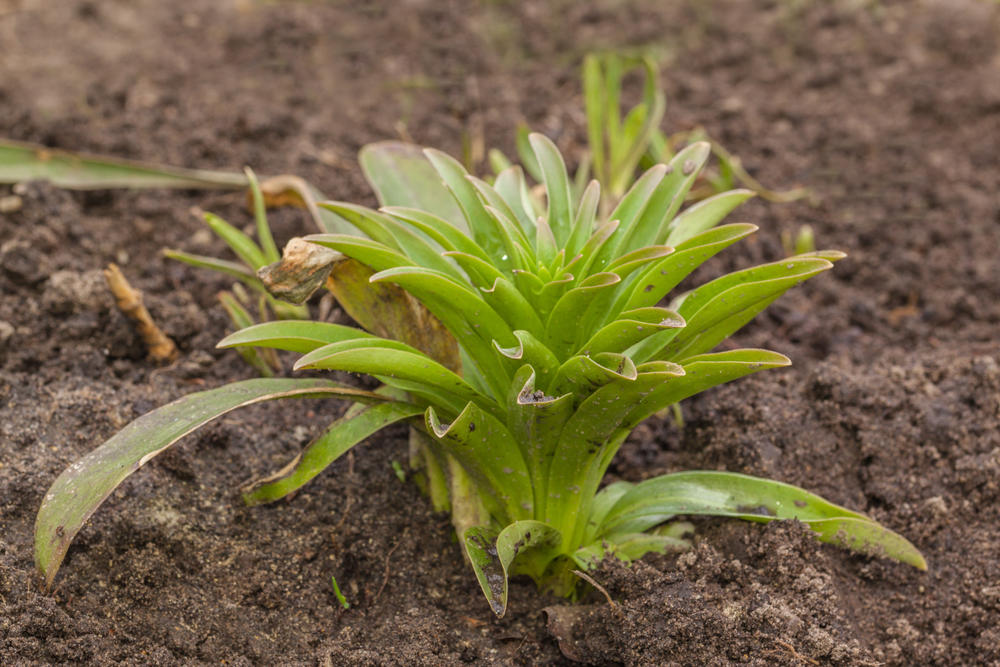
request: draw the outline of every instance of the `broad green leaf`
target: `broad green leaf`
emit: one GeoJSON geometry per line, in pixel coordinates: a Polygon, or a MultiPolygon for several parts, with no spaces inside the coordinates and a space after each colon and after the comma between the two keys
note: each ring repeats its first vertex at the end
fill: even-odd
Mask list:
{"type": "Polygon", "coordinates": [[[630,531],[658,523],[677,515],[706,515],[731,517],[764,523],[778,519],[797,519],[818,533],[818,539],[872,555],[885,555],[926,571],[926,562],[917,549],[904,538],[862,515],[829,502],[800,488],[784,483],[733,473],[710,471],[691,471],[657,477],[638,484],[621,497],[606,518],[599,534],[630,531]]]}
{"type": "Polygon", "coordinates": [[[396,380],[424,385],[429,391],[456,397],[462,401],[471,401],[488,404],[487,400],[457,374],[414,348],[398,341],[378,338],[360,338],[327,344],[308,353],[299,359],[294,366],[295,370],[307,368],[318,368],[368,374],[382,378],[391,385],[396,380]]]}
{"type": "Polygon", "coordinates": [[[177,168],[138,161],[59,150],[36,144],[0,139],[0,183],[13,183],[31,181],[48,181],[61,188],[83,190],[121,188],[236,189],[247,187],[247,179],[242,173],[177,168]]]}
{"type": "Polygon", "coordinates": [[[611,382],[621,380],[631,381],[637,378],[636,366],[629,357],[618,353],[601,352],[593,355],[581,355],[573,356],[560,366],[551,384],[550,392],[557,395],[572,394],[577,405],[590,395],[594,390],[611,382]]]}
{"type": "Polygon", "coordinates": [[[598,268],[606,266],[625,250],[629,250],[627,244],[630,237],[635,233],[634,228],[653,195],[660,185],[667,173],[667,165],[656,165],[644,173],[632,186],[609,216],[609,219],[619,220],[621,225],[616,235],[603,249],[595,264],[598,268]]]}
{"type": "Polygon", "coordinates": [[[561,155],[553,142],[541,133],[532,133],[528,138],[542,173],[542,180],[545,186],[547,197],[547,208],[546,219],[552,231],[558,247],[565,247],[570,237],[572,225],[571,197],[568,177],[565,165],[561,155]]]}
{"type": "Polygon", "coordinates": [[[571,258],[570,264],[566,267],[566,271],[574,275],[577,285],[591,275],[590,271],[595,258],[605,244],[609,242],[620,224],[617,220],[611,220],[600,225],[591,236],[575,258],[571,258]]]}
{"type": "Polygon", "coordinates": [[[468,180],[468,174],[458,161],[444,153],[431,149],[425,149],[425,154],[458,203],[466,219],[473,238],[479,246],[484,249],[498,267],[504,270],[509,270],[514,241],[500,223],[488,214],[475,188],[468,180]]]}
{"type": "Polygon", "coordinates": [[[565,292],[553,306],[546,322],[546,338],[553,350],[558,356],[565,357],[571,349],[574,341],[582,335],[589,335],[593,325],[581,314],[586,314],[589,306],[604,291],[610,292],[622,279],[615,273],[596,273],[580,283],[580,285],[565,292]]]}
{"type": "Polygon", "coordinates": [[[659,333],[644,340],[631,351],[637,363],[653,359],[679,360],[709,350],[740,328],[787,290],[805,280],[832,267],[829,261],[817,258],[796,259],[792,258],[727,274],[695,289],[675,301],[672,306],[688,322],[684,329],[659,333]]]}
{"type": "Polygon", "coordinates": [[[358,261],[376,271],[402,266],[410,266],[413,262],[407,257],[396,250],[382,243],[358,236],[338,234],[318,234],[304,237],[306,241],[334,249],[358,261]]]}
{"type": "Polygon", "coordinates": [[[372,335],[357,328],[330,323],[307,320],[284,320],[257,324],[242,329],[226,337],[217,344],[218,348],[257,346],[289,351],[305,354],[330,343],[362,338],[372,338],[372,335]]]}
{"type": "Polygon", "coordinates": [[[526,234],[530,236],[534,232],[535,222],[535,216],[533,208],[525,201],[525,194],[528,190],[521,167],[513,166],[499,173],[494,183],[493,187],[515,214],[526,234]]]}
{"type": "Polygon", "coordinates": [[[756,231],[757,227],[750,224],[733,224],[722,226],[702,233],[675,247],[674,252],[641,273],[634,282],[624,307],[629,310],[641,307],[654,306],[670,291],[692,272],[717,253],[756,231]]]}
{"type": "Polygon", "coordinates": [[[366,145],[359,152],[358,160],[364,174],[382,206],[405,207],[427,212],[445,220],[460,229],[467,230],[466,222],[459,207],[450,193],[442,183],[438,173],[425,156],[422,148],[412,144],[394,141],[385,141],[366,145]]]}
{"type": "MultiPolygon", "coordinates": [[[[491,208],[496,210],[495,219],[503,225],[508,235],[525,248],[529,248],[529,240],[516,213],[508,201],[503,198],[491,185],[471,175],[466,178],[476,189],[487,210],[491,208]]],[[[531,264],[535,263],[532,258],[531,264]]]]}
{"type": "Polygon", "coordinates": [[[648,553],[664,553],[690,550],[691,544],[684,539],[668,535],[659,535],[640,532],[634,533],[618,533],[606,536],[579,549],[573,555],[574,561],[586,569],[593,568],[605,558],[610,556],[627,563],[638,559],[648,553]]]}
{"type": "MultiPolygon", "coordinates": [[[[650,390],[637,400],[627,411],[626,425],[629,429],[664,408],[708,389],[762,370],[787,366],[792,362],[784,355],[766,350],[752,349],[741,349],[694,356],[681,362],[684,372],[683,376],[671,379],[650,390]]],[[[640,371],[657,368],[659,364],[671,362],[652,362],[637,366],[640,371]]]]}
{"type": "Polygon", "coordinates": [[[515,330],[513,333],[518,342],[514,347],[502,347],[494,341],[494,348],[503,359],[508,360],[507,366],[512,377],[517,370],[526,364],[533,368],[539,387],[547,387],[549,382],[561,363],[549,348],[530,332],[523,330],[515,330]]]}
{"type": "Polygon", "coordinates": [[[45,495],[36,520],[35,533],[35,561],[49,588],[71,542],[83,524],[124,479],[181,438],[206,423],[236,408],[267,400],[294,397],[339,397],[361,402],[384,402],[385,398],[373,393],[321,379],[252,379],[189,395],[146,414],[133,421],[109,440],[73,464],[58,477],[45,495]]]}
{"type": "Polygon", "coordinates": [[[388,425],[423,414],[423,408],[403,402],[387,402],[373,405],[356,405],[343,417],[334,422],[324,433],[314,440],[293,460],[281,470],[270,476],[252,483],[243,490],[243,500],[250,506],[275,501],[302,487],[355,445],[388,425]]]}
{"type": "Polygon", "coordinates": [[[438,243],[445,251],[460,252],[476,257],[484,261],[488,260],[488,255],[468,235],[457,227],[446,221],[429,213],[415,209],[400,207],[384,207],[381,211],[415,227],[438,243]]]}
{"type": "Polygon", "coordinates": [[[543,516],[545,512],[545,492],[549,463],[560,434],[575,405],[573,396],[567,393],[557,397],[540,390],[543,384],[536,384],[537,372],[531,365],[524,365],[516,373],[511,384],[511,392],[507,400],[507,413],[508,427],[518,445],[527,464],[534,492],[534,516],[543,516]]]}
{"type": "Polygon", "coordinates": [[[703,200],[689,207],[674,219],[670,224],[666,244],[676,246],[690,239],[700,233],[714,227],[739,205],[756,194],[750,190],[733,190],[728,192],[724,192],[703,200]]]}
{"type": "Polygon", "coordinates": [[[532,306],[512,283],[504,277],[497,277],[490,289],[481,289],[484,300],[507,322],[516,322],[526,330],[537,336],[544,336],[545,327],[532,306]]]}
{"type": "Polygon", "coordinates": [[[637,343],[660,331],[667,329],[677,329],[685,326],[685,320],[675,312],[660,307],[645,307],[622,312],[618,318],[595,333],[579,350],[580,354],[592,355],[601,352],[624,352],[637,343]]]}
{"type": "Polygon", "coordinates": [[[614,381],[599,388],[581,403],[564,427],[550,463],[546,493],[546,520],[563,532],[566,549],[580,543],[589,513],[589,505],[604,473],[601,462],[610,458],[630,431],[625,425],[629,410],[647,394],[663,384],[683,375],[685,369],[675,364],[664,363],[651,370],[640,369],[636,379],[614,381]]]}
{"type": "Polygon", "coordinates": [[[428,408],[426,414],[426,427],[446,452],[455,458],[478,486],[494,518],[505,523],[533,516],[533,488],[526,463],[511,433],[500,420],[473,403],[469,403],[462,412],[449,423],[443,421],[433,406],[428,408]]]}
{"type": "MultiPolygon", "coordinates": [[[[331,211],[340,216],[362,233],[365,239],[381,244],[395,251],[405,254],[404,250],[391,230],[386,227],[391,218],[363,206],[346,202],[325,201],[318,204],[321,209],[331,211]]],[[[356,233],[347,235],[357,237],[356,233]]]]}
{"type": "Polygon", "coordinates": [[[572,261],[581,251],[593,234],[595,229],[601,193],[599,182],[593,179],[582,192],[573,222],[571,235],[566,247],[567,255],[572,261]]]}
{"type": "Polygon", "coordinates": [[[625,481],[616,481],[604,487],[595,495],[591,504],[587,523],[582,542],[588,544],[597,539],[597,532],[602,525],[606,516],[622,496],[632,488],[635,484],[625,481]]]}
{"type": "Polygon", "coordinates": [[[674,156],[666,166],[666,173],[646,203],[637,221],[623,235],[616,251],[620,254],[649,245],[666,245],[668,224],[682,205],[687,194],[710,153],[710,145],[704,142],[699,142],[687,147],[674,156]]]}
{"type": "Polygon", "coordinates": [[[677,360],[708,351],[737,331],[783,293],[807,279],[831,268],[833,264],[822,258],[803,258],[763,265],[724,276],[694,290],[683,301],[677,309],[689,324],[658,352],[658,358],[677,360]]]}
{"type": "Polygon", "coordinates": [[[495,528],[475,527],[467,531],[463,537],[463,543],[470,562],[486,598],[497,617],[502,619],[507,608],[508,590],[508,579],[510,575],[519,573],[530,574],[537,580],[541,578],[542,573],[537,566],[523,572],[517,567],[528,560],[540,564],[542,569],[551,560],[560,541],[560,534],[549,525],[533,520],[516,521],[498,532],[495,528]]]}

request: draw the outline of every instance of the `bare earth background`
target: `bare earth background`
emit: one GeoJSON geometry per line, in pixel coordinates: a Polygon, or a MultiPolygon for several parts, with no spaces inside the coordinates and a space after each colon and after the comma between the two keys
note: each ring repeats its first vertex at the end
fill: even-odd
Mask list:
{"type": "MultiPolygon", "coordinates": [[[[811,187],[818,201],[781,205],[752,201],[733,217],[762,227],[755,240],[732,250],[700,276],[781,256],[780,232],[812,224],[820,244],[850,253],[836,269],[790,294],[736,338],[739,344],[771,347],[792,356],[796,366],[745,380],[686,403],[687,428],[653,421],[635,432],[612,472],[631,481],[683,468],[725,468],[793,482],[871,515],[913,540],[930,561],[928,573],[816,544],[801,526],[700,520],[695,551],[597,571],[619,608],[595,596],[571,610],[542,611],[562,603],[516,581],[507,618],[495,621],[463,563],[446,517],[431,514],[414,486],[397,481],[389,462],[406,456],[402,429],[362,447],[285,504],[244,509],[235,491],[241,482],[282,465],[339,406],[313,401],[261,406],[228,416],[158,459],[122,486],[80,533],[51,596],[41,594],[33,573],[30,533],[41,496],[60,470],[137,416],[180,395],[252,374],[232,353],[213,350],[227,324],[213,297],[227,281],[160,258],[165,245],[213,255],[224,251],[189,210],[196,205],[243,225],[251,221],[237,193],[69,193],[33,183],[17,191],[21,205],[0,214],[0,663],[308,665],[599,664],[1000,665],[1000,259],[1000,7],[986,0],[626,2],[306,2],[235,0],[0,0],[0,136],[190,166],[300,174],[332,197],[374,203],[353,161],[361,144],[402,135],[458,154],[464,134],[511,151],[515,123],[523,118],[578,159],[584,138],[577,64],[589,48],[649,45],[664,57],[668,131],[703,125],[767,185],[811,187]],[[106,293],[99,271],[109,260],[120,263],[184,354],[169,368],[154,368],[106,293]],[[352,606],[341,610],[330,587],[333,574],[352,606]],[[547,621],[561,619],[561,648],[547,621]]],[[[279,241],[308,229],[298,211],[273,215],[279,241]]]]}

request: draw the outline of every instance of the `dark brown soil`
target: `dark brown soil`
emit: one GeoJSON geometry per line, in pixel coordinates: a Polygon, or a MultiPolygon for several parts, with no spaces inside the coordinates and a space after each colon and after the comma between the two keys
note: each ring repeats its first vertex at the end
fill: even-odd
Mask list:
{"type": "MultiPolygon", "coordinates": [[[[293,664],[356,665],[569,664],[939,665],[1000,664],[1000,171],[1000,6],[986,0],[630,2],[344,2],[0,0],[0,136],[184,165],[300,174],[332,197],[372,202],[352,158],[363,143],[402,135],[458,154],[464,134],[510,150],[514,124],[523,118],[577,156],[584,139],[577,68],[582,52],[597,47],[651,45],[667,59],[668,130],[704,125],[768,185],[808,185],[817,201],[782,205],[753,201],[736,217],[760,224],[761,233],[723,260],[734,265],[781,257],[780,232],[811,224],[821,245],[851,253],[835,270],[789,295],[739,336],[737,342],[786,352],[796,365],[726,387],[685,404],[686,428],[653,420],[636,431],[612,472],[632,480],[684,468],[717,468],[773,476],[870,514],[911,539],[928,557],[928,573],[817,544],[802,526],[699,520],[696,550],[596,572],[617,606],[596,595],[573,607],[515,581],[509,615],[496,621],[464,566],[446,517],[434,515],[412,485],[398,482],[389,462],[405,458],[404,430],[390,432],[356,451],[286,504],[247,510],[234,491],[246,478],[278,468],[338,407],[313,401],[260,406],[221,419],[129,479],[78,535],[52,595],[42,594],[32,571],[31,526],[42,495],[59,471],[136,416],[190,391],[252,375],[235,356],[212,348],[227,326],[213,296],[227,281],[160,259],[164,245],[221,255],[223,249],[188,211],[195,205],[246,224],[241,194],[67,192],[36,184],[0,190],[9,207],[0,223],[0,664],[293,664]],[[106,293],[98,270],[111,260],[119,263],[184,353],[170,368],[155,368],[106,293]],[[341,609],[329,583],[335,575],[352,607],[341,609]]],[[[282,240],[305,229],[299,213],[280,210],[273,219],[282,240]]]]}

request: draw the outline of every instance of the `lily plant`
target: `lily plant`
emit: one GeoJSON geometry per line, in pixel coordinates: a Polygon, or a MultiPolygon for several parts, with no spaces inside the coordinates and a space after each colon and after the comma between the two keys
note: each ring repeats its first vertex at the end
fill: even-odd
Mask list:
{"type": "Polygon", "coordinates": [[[352,405],[284,469],[243,489],[249,504],[275,501],[302,487],[356,444],[391,423],[411,424],[414,465],[435,509],[450,511],[462,547],[494,613],[505,614],[509,576],[526,574],[544,590],[574,598],[586,584],[577,574],[609,556],[627,561],[686,546],[670,523],[681,516],[712,515],[762,522],[795,518],[810,527],[819,539],[926,568],[923,557],[906,539],[864,516],[785,483],[720,471],[683,471],[632,483],[602,484],[615,455],[635,426],[669,406],[719,384],[790,363],[784,355],[762,349],[714,349],[790,288],[831,268],[842,252],[816,251],[737,271],[677,294],[675,288],[708,259],[757,230],[753,224],[719,224],[753,193],[743,190],[720,194],[682,210],[684,200],[712,150],[706,142],[694,143],[643,174],[604,216],[600,184],[592,182],[575,199],[562,157],[550,139],[535,133],[528,138],[546,196],[536,197],[517,165],[504,169],[491,185],[467,173],[457,160],[432,149],[415,158],[429,188],[444,185],[450,199],[445,207],[391,205],[427,197],[424,187],[394,200],[386,183],[407,181],[380,152],[361,157],[385,205],[378,210],[338,201],[318,205],[354,229],[308,236],[286,247],[284,263],[264,269],[272,289],[289,280],[303,299],[302,284],[328,287],[362,328],[303,319],[262,322],[233,333],[218,344],[226,348],[268,348],[301,354],[294,367],[366,374],[382,384],[370,391],[319,377],[254,379],[192,394],[143,416],[69,468],[54,482],[40,509],[36,529],[36,561],[49,585],[80,526],[123,479],[195,428],[237,407],[275,398],[328,396],[348,400],[352,405]]]}

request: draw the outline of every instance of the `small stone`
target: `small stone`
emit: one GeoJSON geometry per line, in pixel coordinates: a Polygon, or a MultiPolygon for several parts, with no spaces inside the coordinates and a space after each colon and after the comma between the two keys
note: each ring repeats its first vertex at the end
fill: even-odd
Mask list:
{"type": "Polygon", "coordinates": [[[23,205],[23,201],[21,197],[15,194],[15,195],[0,197],[0,213],[6,214],[15,212],[21,209],[23,205]]]}

